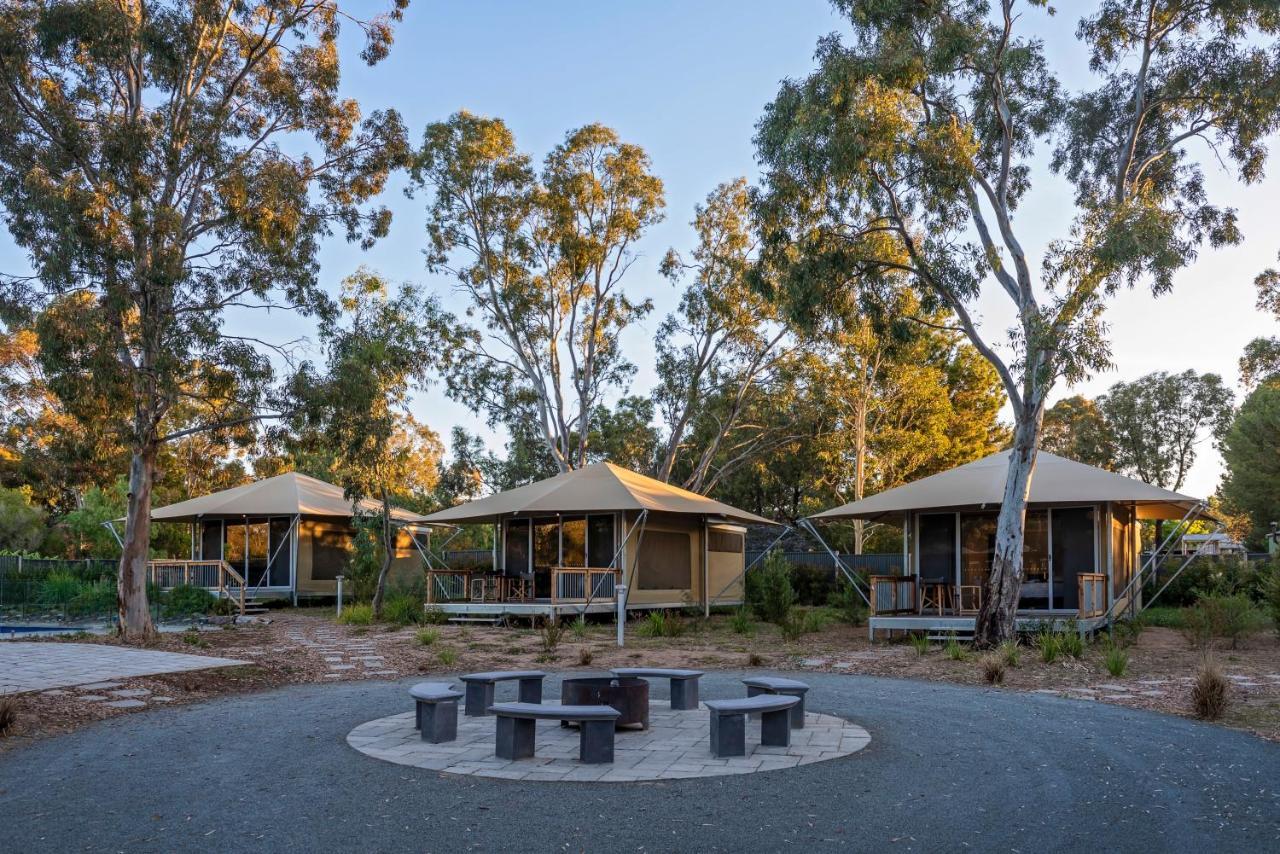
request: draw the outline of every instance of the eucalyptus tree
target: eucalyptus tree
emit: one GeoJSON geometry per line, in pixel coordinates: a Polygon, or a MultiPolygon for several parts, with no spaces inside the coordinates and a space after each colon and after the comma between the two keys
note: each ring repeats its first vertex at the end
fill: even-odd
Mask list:
{"type": "Polygon", "coordinates": [[[28,254],[34,276],[5,278],[4,303],[10,322],[50,299],[79,295],[79,321],[93,336],[42,335],[41,354],[53,390],[66,405],[106,397],[122,415],[117,427],[131,454],[127,516],[118,583],[122,632],[132,639],[152,635],[145,589],[153,480],[159,448],[181,435],[259,418],[262,394],[272,379],[270,346],[226,329],[224,311],[248,306],[322,311],[326,302],[316,284],[316,246],[335,228],[349,240],[367,243],[387,231],[389,212],[364,206],[408,155],[402,124],[394,110],[362,116],[358,103],[339,96],[339,28],[344,24],[360,27],[366,38],[362,58],[371,65],[385,56],[406,0],[396,0],[387,13],[364,21],[338,0],[8,0],[0,11],[0,200],[11,236],[28,254]],[[173,408],[192,393],[220,400],[218,421],[172,431],[165,421],[173,408]]]}
{"type": "Polygon", "coordinates": [[[579,468],[588,461],[592,417],[608,390],[625,386],[635,370],[618,343],[621,330],[651,312],[652,301],[631,299],[623,288],[626,275],[636,258],[636,241],[663,216],[663,183],[651,173],[649,158],[639,146],[622,142],[613,130],[594,123],[569,132],[535,171],[530,157],[517,149],[513,134],[502,121],[462,112],[428,127],[413,169],[414,186],[429,191],[427,268],[451,275],[466,301],[466,315],[479,323],[461,327],[463,339],[447,366],[449,394],[498,422],[509,423],[516,403],[529,402],[538,432],[559,471],[579,468]]]}
{"type": "Polygon", "coordinates": [[[1062,86],[1039,41],[1021,34],[1029,13],[1048,9],[1044,0],[941,0],[912,4],[835,0],[853,30],[848,43],[835,34],[820,41],[815,73],[784,83],[759,124],[757,144],[765,172],[759,210],[766,229],[762,255],[780,272],[767,286],[800,320],[825,310],[876,310],[881,290],[904,280],[920,290],[924,309],[944,306],[999,375],[1015,422],[989,587],[975,626],[980,645],[1011,638],[1022,577],[1023,521],[1048,395],[1059,380],[1079,380],[1109,362],[1103,312],[1110,295],[1138,284],[1162,294],[1202,247],[1234,244],[1241,239],[1234,211],[1211,203],[1199,161],[1205,152],[1247,183],[1261,179],[1269,135],[1277,126],[1277,14],[1273,0],[1102,0],[1076,29],[1089,54],[1090,87],[1074,94],[1062,86]],[[1028,230],[1016,212],[1042,182],[1033,167],[1050,151],[1049,163],[1069,182],[1073,195],[1060,200],[1060,186],[1046,183],[1042,190],[1072,207],[1071,225],[1049,243],[1038,266],[1027,251],[1028,230]],[[975,315],[978,299],[987,294],[1003,299],[1014,317],[1007,342],[996,342],[975,315]]]}
{"type": "Polygon", "coordinates": [[[1108,470],[1116,469],[1116,453],[1107,420],[1097,402],[1080,395],[1074,395],[1060,400],[1046,411],[1043,422],[1042,445],[1043,449],[1072,460],[1108,470]]]}

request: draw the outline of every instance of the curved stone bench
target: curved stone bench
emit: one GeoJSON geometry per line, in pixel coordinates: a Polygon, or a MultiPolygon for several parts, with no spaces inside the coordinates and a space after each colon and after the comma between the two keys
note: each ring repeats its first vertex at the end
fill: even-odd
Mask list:
{"type": "Polygon", "coordinates": [[[761,745],[789,747],[791,730],[790,721],[790,710],[800,703],[799,697],[771,694],[763,694],[754,697],[726,700],[708,700],[705,704],[710,711],[710,752],[717,757],[745,756],[745,721],[748,714],[761,713],[761,745]]]}
{"type": "Polygon", "coordinates": [[[464,675],[459,678],[466,685],[465,716],[485,716],[493,704],[496,684],[502,681],[518,681],[518,702],[536,704],[541,702],[543,681],[547,673],[540,671],[492,671],[464,675]]]}
{"type": "Polygon", "coordinates": [[[412,686],[409,693],[415,701],[415,728],[419,729],[422,740],[432,743],[442,743],[455,740],[457,731],[457,700],[463,697],[463,694],[447,683],[424,682],[412,686]]]}
{"type": "Polygon", "coordinates": [[[548,720],[579,723],[579,761],[588,764],[612,763],[614,759],[614,735],[615,723],[620,713],[611,706],[587,706],[517,702],[495,704],[488,709],[497,717],[495,753],[501,759],[514,760],[534,757],[536,720],[548,720]]]}
{"type": "Polygon", "coordinates": [[[799,697],[800,702],[791,709],[791,729],[804,729],[805,703],[805,696],[810,688],[808,684],[798,680],[781,677],[757,676],[741,680],[747,688],[748,698],[764,694],[775,694],[799,697]]]}
{"type": "Polygon", "coordinates": [[[670,698],[671,708],[675,710],[690,710],[697,709],[699,704],[699,679],[705,672],[696,670],[661,668],[615,668],[609,671],[617,677],[656,678],[666,678],[670,680],[670,698]]]}

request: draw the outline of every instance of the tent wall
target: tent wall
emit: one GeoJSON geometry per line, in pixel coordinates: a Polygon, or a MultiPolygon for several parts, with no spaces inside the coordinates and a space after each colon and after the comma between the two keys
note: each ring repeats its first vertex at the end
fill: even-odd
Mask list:
{"type": "MultiPolygon", "coordinates": [[[[649,515],[643,526],[643,534],[638,530],[627,543],[626,573],[629,586],[628,606],[693,605],[702,602],[703,533],[704,525],[701,517],[654,513],[649,515]]],[[[635,514],[626,514],[626,527],[635,522],[635,514]]]]}
{"type": "MultiPolygon", "coordinates": [[[[303,519],[300,523],[300,534],[298,544],[297,590],[300,595],[336,595],[336,575],[348,573],[350,547],[354,533],[354,527],[346,522],[326,519],[303,519]]],[[[408,530],[398,529],[396,547],[388,582],[390,587],[407,587],[423,581],[423,561],[415,548],[408,530]]]]}
{"type": "Polygon", "coordinates": [[[733,526],[711,525],[707,531],[707,592],[711,605],[739,604],[744,600],[745,529],[733,526]]]}

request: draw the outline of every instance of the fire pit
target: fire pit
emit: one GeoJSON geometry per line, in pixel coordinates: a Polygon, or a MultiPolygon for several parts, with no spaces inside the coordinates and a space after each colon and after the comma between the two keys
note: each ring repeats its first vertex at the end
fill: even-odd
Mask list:
{"type": "Polygon", "coordinates": [[[601,676],[568,678],[562,681],[561,702],[567,705],[608,705],[620,712],[615,728],[638,725],[640,729],[647,730],[649,723],[649,686],[646,680],[630,677],[601,676]]]}

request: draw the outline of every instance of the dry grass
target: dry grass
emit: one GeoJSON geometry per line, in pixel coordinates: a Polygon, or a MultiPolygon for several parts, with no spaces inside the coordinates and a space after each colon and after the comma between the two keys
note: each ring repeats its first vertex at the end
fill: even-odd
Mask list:
{"type": "Polygon", "coordinates": [[[10,697],[0,699],[0,737],[4,737],[14,730],[18,719],[18,704],[15,698],[10,697]]]}
{"type": "Polygon", "coordinates": [[[1002,685],[1005,679],[1007,666],[1005,658],[1001,654],[995,653],[988,653],[981,658],[979,664],[984,680],[988,683],[994,685],[1002,685]]]}
{"type": "Polygon", "coordinates": [[[1217,661],[1212,657],[1206,657],[1202,662],[1196,676],[1191,695],[1195,715],[1203,720],[1216,721],[1223,717],[1229,705],[1231,685],[1217,661]]]}

